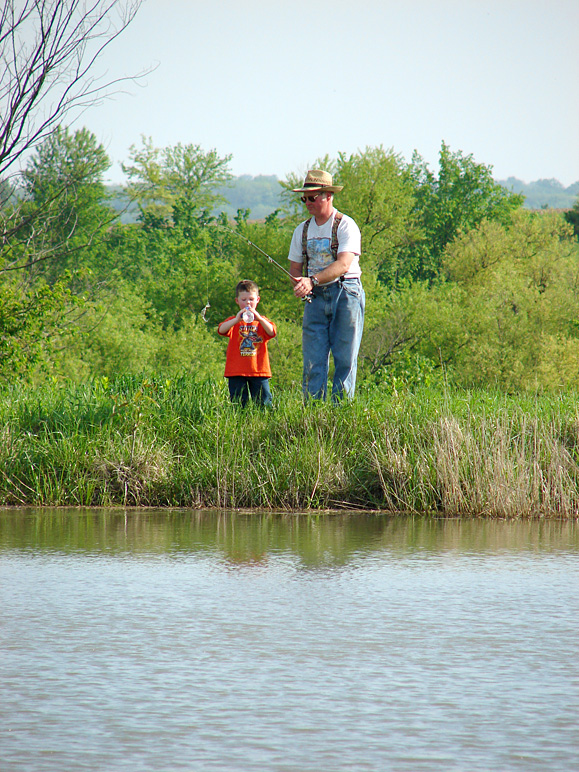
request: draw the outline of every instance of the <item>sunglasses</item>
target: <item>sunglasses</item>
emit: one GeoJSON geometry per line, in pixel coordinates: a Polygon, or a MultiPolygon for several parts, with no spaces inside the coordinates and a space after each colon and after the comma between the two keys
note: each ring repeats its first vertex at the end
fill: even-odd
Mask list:
{"type": "Polygon", "coordinates": [[[310,202],[314,202],[323,194],[319,193],[315,195],[305,196],[301,196],[301,201],[305,203],[305,202],[309,201],[310,202]]]}

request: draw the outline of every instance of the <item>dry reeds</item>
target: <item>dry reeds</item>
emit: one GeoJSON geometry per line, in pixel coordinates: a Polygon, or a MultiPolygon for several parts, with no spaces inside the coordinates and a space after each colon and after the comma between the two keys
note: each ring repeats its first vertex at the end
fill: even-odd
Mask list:
{"type": "Polygon", "coordinates": [[[486,417],[470,419],[463,425],[453,417],[441,418],[434,431],[434,459],[442,511],[451,515],[488,514],[504,517],[532,516],[575,515],[579,510],[579,481],[577,463],[569,449],[564,446],[561,427],[558,423],[542,421],[536,416],[518,415],[501,415],[492,421],[486,417]]]}

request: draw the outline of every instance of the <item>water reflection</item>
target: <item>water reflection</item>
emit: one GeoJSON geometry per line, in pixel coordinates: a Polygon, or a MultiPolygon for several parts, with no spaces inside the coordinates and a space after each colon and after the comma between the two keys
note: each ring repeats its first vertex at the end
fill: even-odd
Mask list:
{"type": "Polygon", "coordinates": [[[62,552],[181,554],[207,551],[216,554],[233,566],[260,566],[273,555],[288,552],[297,557],[301,565],[311,567],[345,566],[365,555],[386,550],[394,556],[415,553],[430,555],[453,551],[460,553],[488,553],[542,551],[579,551],[579,529],[574,521],[536,521],[454,520],[355,513],[326,515],[251,513],[181,510],[31,509],[0,509],[0,549],[47,550],[62,552]]]}
{"type": "Polygon", "coordinates": [[[177,772],[384,772],[531,772],[566,772],[579,768],[576,717],[579,712],[579,573],[577,524],[572,522],[458,521],[359,514],[320,516],[181,511],[59,510],[0,510],[0,769],[4,772],[177,772]]]}

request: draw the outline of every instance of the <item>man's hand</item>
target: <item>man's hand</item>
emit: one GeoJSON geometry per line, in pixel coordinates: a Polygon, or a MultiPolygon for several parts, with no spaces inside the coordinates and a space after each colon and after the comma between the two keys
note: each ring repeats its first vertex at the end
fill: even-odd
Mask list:
{"type": "Polygon", "coordinates": [[[308,277],[301,277],[297,279],[294,288],[294,295],[299,298],[304,298],[308,296],[312,293],[314,285],[313,281],[308,277]]]}

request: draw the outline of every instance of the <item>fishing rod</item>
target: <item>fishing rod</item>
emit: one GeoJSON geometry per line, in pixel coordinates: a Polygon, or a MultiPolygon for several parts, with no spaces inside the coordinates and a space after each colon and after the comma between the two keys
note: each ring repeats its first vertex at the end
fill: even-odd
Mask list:
{"type": "MultiPolygon", "coordinates": [[[[220,223],[216,223],[217,227],[225,230],[232,234],[237,236],[253,247],[264,256],[266,257],[268,261],[274,265],[293,281],[297,281],[296,277],[292,276],[290,272],[284,268],[268,254],[245,235],[231,229],[220,223]]],[[[310,303],[312,300],[311,294],[301,299],[310,303]]]]}

